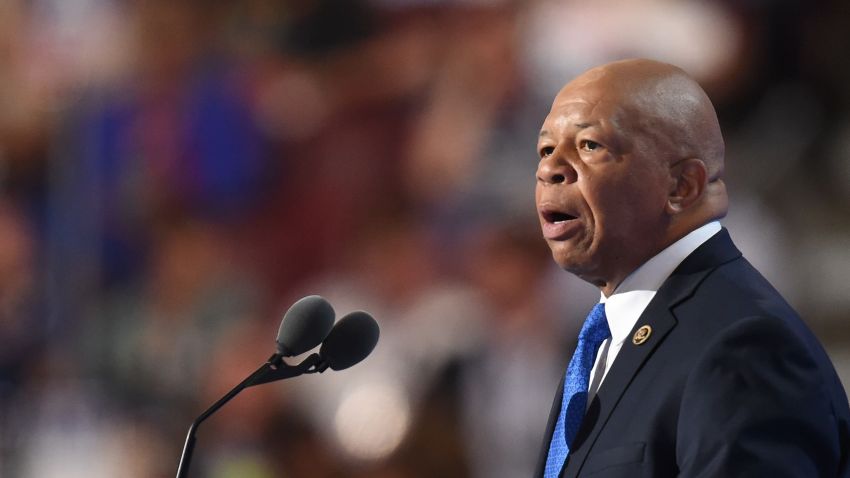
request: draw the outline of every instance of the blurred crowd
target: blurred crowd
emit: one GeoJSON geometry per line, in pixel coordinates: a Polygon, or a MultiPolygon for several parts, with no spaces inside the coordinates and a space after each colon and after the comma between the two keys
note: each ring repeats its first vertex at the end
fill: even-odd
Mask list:
{"type": "Polygon", "coordinates": [[[727,173],[732,207],[725,223],[744,254],[783,292],[824,341],[845,383],[850,383],[850,293],[850,60],[850,8],[839,0],[593,0],[3,0],[0,11],[0,477],[173,477],[187,428],[196,416],[274,353],[274,338],[282,313],[300,296],[319,293],[329,299],[340,316],[360,308],[376,316],[383,334],[374,354],[353,369],[247,389],[199,430],[193,474],[215,478],[460,477],[514,478],[532,473],[552,398],[583,316],[599,296],[595,289],[556,269],[540,236],[533,203],[536,133],[559,86],[591,65],[640,55],[681,65],[703,84],[717,107],[727,142],[727,173]]]}

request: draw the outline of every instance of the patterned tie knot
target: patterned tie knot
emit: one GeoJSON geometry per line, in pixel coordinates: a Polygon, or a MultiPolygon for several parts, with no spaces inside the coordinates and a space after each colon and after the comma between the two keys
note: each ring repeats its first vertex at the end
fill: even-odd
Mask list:
{"type": "Polygon", "coordinates": [[[605,313],[605,303],[597,303],[588,315],[579,334],[579,341],[587,341],[592,344],[600,344],[611,335],[607,320],[605,313]]]}

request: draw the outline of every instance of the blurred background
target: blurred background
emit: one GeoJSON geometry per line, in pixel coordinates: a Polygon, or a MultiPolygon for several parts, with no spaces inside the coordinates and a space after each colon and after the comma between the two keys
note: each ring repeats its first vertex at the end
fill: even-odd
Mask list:
{"type": "Polygon", "coordinates": [[[850,137],[850,7],[843,1],[531,0],[3,0],[0,4],[0,477],[173,477],[187,428],[197,415],[270,356],[281,315],[297,297],[320,293],[333,303],[339,316],[358,308],[373,312],[383,329],[378,349],[359,367],[248,389],[201,427],[193,468],[196,477],[527,477],[534,466],[551,400],[584,315],[599,293],[555,267],[538,231],[533,202],[536,133],[559,86],[590,66],[635,55],[677,63],[703,83],[717,107],[727,142],[727,165],[732,207],[725,223],[744,254],[783,292],[824,342],[846,384],[850,383],[850,137]]]}

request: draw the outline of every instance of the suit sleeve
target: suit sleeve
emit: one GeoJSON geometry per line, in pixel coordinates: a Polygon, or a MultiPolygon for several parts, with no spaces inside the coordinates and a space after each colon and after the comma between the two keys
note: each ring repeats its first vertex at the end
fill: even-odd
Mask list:
{"type": "Polygon", "coordinates": [[[714,339],[691,372],[684,388],[678,421],[677,458],[681,478],[781,477],[837,477],[840,457],[838,430],[830,396],[817,361],[802,339],[781,320],[769,317],[754,317],[738,321],[714,339]]]}

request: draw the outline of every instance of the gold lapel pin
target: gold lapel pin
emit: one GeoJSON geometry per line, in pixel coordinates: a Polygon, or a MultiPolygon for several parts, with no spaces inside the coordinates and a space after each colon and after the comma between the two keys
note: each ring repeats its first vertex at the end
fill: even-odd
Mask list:
{"type": "Polygon", "coordinates": [[[648,325],[643,325],[637,330],[633,336],[632,342],[636,345],[641,345],[647,341],[650,336],[652,332],[652,328],[648,325]]]}

